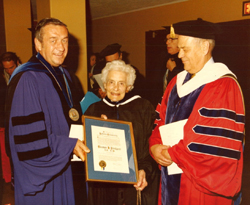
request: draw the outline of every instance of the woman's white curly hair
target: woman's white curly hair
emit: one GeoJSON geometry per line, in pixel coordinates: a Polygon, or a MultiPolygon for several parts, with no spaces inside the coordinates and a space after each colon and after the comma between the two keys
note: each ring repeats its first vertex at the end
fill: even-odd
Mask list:
{"type": "Polygon", "coordinates": [[[115,60],[111,62],[108,62],[104,68],[102,70],[102,74],[101,79],[104,84],[107,83],[107,77],[110,71],[114,70],[118,71],[125,72],[127,77],[127,81],[126,82],[127,86],[131,86],[130,90],[134,89],[133,88],[134,83],[136,78],[135,70],[131,65],[127,64],[125,64],[125,62],[121,60],[115,60]]]}

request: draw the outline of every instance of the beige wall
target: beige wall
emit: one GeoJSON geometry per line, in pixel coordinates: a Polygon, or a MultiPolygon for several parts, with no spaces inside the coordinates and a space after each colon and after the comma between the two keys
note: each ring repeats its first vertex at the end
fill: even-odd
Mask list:
{"type": "Polygon", "coordinates": [[[32,53],[32,34],[30,30],[27,29],[31,27],[30,4],[30,0],[4,0],[3,2],[5,26],[6,46],[6,50],[9,51],[15,52],[20,58],[23,62],[25,62],[31,57],[32,53]]]}
{"type": "Polygon", "coordinates": [[[63,21],[68,27],[70,34],[74,36],[74,38],[76,38],[79,48],[79,55],[77,59],[78,59],[78,69],[76,73],[76,74],[81,82],[85,93],[87,92],[87,62],[86,29],[86,25],[85,4],[85,0],[74,0],[73,2],[68,0],[50,0],[51,5],[50,7],[51,17],[54,17],[59,19],[63,21]]]}
{"type": "Polygon", "coordinates": [[[50,14],[50,0],[36,0],[37,8],[37,20],[39,21],[44,18],[52,16],[50,14]]]}
{"type": "Polygon", "coordinates": [[[117,42],[122,44],[122,50],[130,53],[129,57],[130,63],[138,68],[141,73],[145,75],[145,32],[151,30],[156,30],[163,29],[162,26],[166,26],[179,21],[191,20],[200,17],[207,21],[218,22],[223,22],[237,20],[249,19],[250,16],[242,16],[242,4],[243,0],[235,0],[231,1],[225,0],[189,0],[184,2],[135,12],[106,18],[94,20],[92,21],[93,47],[93,52],[99,52],[108,44],[117,42]]]}

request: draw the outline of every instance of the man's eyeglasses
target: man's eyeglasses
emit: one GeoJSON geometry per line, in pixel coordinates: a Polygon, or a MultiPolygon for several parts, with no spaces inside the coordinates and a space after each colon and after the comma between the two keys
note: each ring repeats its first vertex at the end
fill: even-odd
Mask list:
{"type": "Polygon", "coordinates": [[[167,41],[170,41],[170,44],[173,40],[177,40],[179,38],[165,38],[164,40],[165,44],[167,41]]]}

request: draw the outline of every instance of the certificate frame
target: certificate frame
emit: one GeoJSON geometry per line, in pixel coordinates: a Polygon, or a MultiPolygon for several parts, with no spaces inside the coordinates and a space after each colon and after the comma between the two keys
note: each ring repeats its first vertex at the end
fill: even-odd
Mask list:
{"type": "Polygon", "coordinates": [[[85,163],[86,175],[86,181],[109,182],[114,183],[135,184],[138,179],[138,167],[136,153],[133,130],[132,124],[131,122],[116,120],[107,119],[107,120],[101,118],[83,115],[82,117],[82,121],[84,125],[84,138],[86,145],[91,151],[90,153],[86,153],[85,163]]]}

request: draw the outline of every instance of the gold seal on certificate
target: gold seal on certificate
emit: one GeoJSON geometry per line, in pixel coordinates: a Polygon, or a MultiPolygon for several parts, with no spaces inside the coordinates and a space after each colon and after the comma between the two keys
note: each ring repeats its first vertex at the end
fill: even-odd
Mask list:
{"type": "Polygon", "coordinates": [[[99,163],[99,165],[102,169],[103,170],[104,170],[106,166],[106,162],[103,160],[102,159],[99,163]]]}
{"type": "Polygon", "coordinates": [[[73,108],[72,107],[69,111],[69,116],[73,121],[77,121],[79,118],[79,114],[77,110],[73,108]]]}

